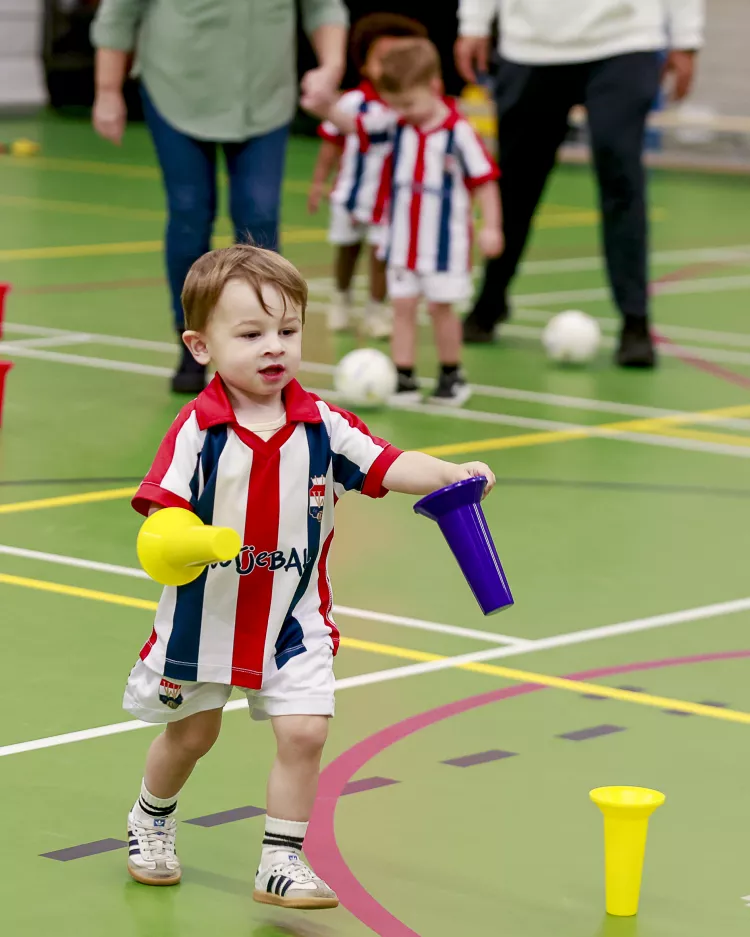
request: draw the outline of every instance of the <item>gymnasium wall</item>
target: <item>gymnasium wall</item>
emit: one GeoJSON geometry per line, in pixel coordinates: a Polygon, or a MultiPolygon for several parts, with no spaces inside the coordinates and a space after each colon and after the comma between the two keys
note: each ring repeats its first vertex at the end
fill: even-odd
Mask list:
{"type": "Polygon", "coordinates": [[[707,28],[706,45],[700,57],[698,76],[693,96],[693,102],[713,107],[719,112],[730,115],[750,115],[750,58],[748,54],[748,41],[750,37],[750,0],[707,0],[707,28]]]}
{"type": "Polygon", "coordinates": [[[43,0],[0,0],[0,109],[32,109],[44,103],[47,97],[42,62],[43,0]]]}

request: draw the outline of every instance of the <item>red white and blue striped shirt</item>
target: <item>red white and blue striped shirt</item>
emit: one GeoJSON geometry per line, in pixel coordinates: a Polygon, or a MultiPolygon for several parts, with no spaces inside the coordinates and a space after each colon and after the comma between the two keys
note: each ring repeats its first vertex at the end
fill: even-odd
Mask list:
{"type": "Polygon", "coordinates": [[[405,122],[391,112],[361,114],[358,118],[360,148],[366,150],[369,145],[382,145],[384,137],[390,140],[392,148],[387,173],[390,181],[389,196],[387,263],[392,267],[413,270],[424,275],[437,272],[464,273],[471,270],[472,220],[471,190],[499,177],[499,169],[471,126],[451,102],[446,102],[450,110],[442,124],[427,132],[405,122]]]}
{"type": "Polygon", "coordinates": [[[273,663],[279,669],[293,657],[326,643],[336,653],[340,636],[331,615],[332,597],[327,565],[333,535],[335,502],[345,491],[354,490],[378,499],[387,493],[382,484],[386,472],[402,451],[371,435],[363,422],[353,415],[324,402],[293,381],[284,390],[287,424],[266,441],[238,424],[221,380],[217,375],[204,392],[182,409],[158,450],[154,463],[132,501],[135,509],[146,516],[152,504],[193,510],[204,523],[236,529],[244,546],[236,559],[207,567],[195,581],[184,586],[164,588],[152,633],[141,652],[141,659],[155,672],[175,681],[206,681],[260,689],[265,668],[273,663]]]}
{"type": "MultiPolygon", "coordinates": [[[[391,143],[385,137],[362,149],[358,133],[343,135],[333,123],[326,121],[320,125],[318,133],[324,139],[334,143],[342,148],[339,171],[330,196],[331,202],[345,207],[356,221],[365,224],[378,224],[382,222],[386,207],[388,180],[384,173],[391,143]]],[[[370,83],[364,80],[359,87],[343,94],[336,105],[343,111],[353,116],[369,114],[380,115],[391,113],[370,83]]]]}

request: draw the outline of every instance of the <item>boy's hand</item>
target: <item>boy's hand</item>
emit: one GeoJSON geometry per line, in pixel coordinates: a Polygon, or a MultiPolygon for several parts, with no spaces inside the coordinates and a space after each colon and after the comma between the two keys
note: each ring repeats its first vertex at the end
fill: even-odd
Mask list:
{"type": "Polygon", "coordinates": [[[325,193],[325,187],[323,183],[317,182],[313,182],[310,187],[308,194],[308,201],[307,206],[309,214],[316,214],[319,208],[321,200],[325,193]]]}
{"type": "Polygon", "coordinates": [[[318,117],[325,118],[338,99],[339,76],[331,69],[322,66],[310,70],[303,75],[301,82],[301,97],[300,104],[303,109],[318,117]]]}
{"type": "Polygon", "coordinates": [[[484,227],[479,231],[478,238],[479,247],[484,257],[491,258],[497,257],[501,255],[504,249],[504,236],[501,228],[492,228],[484,227]]]}
{"type": "Polygon", "coordinates": [[[463,478],[468,478],[482,476],[487,477],[487,484],[484,490],[483,499],[491,492],[496,483],[496,476],[487,464],[478,461],[462,463],[458,468],[464,472],[463,478]]]}

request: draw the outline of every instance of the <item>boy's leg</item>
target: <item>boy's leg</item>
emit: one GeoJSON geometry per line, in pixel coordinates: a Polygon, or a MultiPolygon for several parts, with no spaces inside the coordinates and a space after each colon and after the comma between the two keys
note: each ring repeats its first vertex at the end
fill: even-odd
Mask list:
{"type": "Polygon", "coordinates": [[[430,399],[431,402],[451,406],[461,406],[470,398],[471,391],[461,370],[462,348],[462,325],[453,305],[463,301],[470,295],[471,283],[469,275],[439,273],[425,278],[425,288],[440,368],[437,385],[430,399]]]}
{"type": "Polygon", "coordinates": [[[382,226],[370,226],[368,234],[369,252],[369,283],[370,295],[366,308],[364,325],[366,334],[371,338],[382,339],[389,337],[392,333],[393,325],[392,311],[386,303],[387,287],[385,262],[382,258],[382,226]]]}
{"type": "Polygon", "coordinates": [[[214,709],[196,713],[181,720],[168,723],[164,732],[153,741],[149,749],[140,795],[128,817],[128,836],[129,846],[128,869],[132,877],[140,883],[154,885],[171,885],[180,882],[181,868],[175,850],[176,824],[175,817],[178,795],[199,759],[209,751],[218,737],[221,725],[222,709],[214,709]]]}
{"type": "Polygon", "coordinates": [[[418,332],[418,309],[421,296],[419,278],[413,271],[390,268],[386,271],[387,279],[387,287],[393,306],[393,330],[391,338],[391,356],[398,373],[397,390],[391,401],[394,405],[417,402],[421,399],[415,374],[416,351],[418,332]]]}
{"type": "Polygon", "coordinates": [[[254,898],[258,902],[302,909],[320,909],[336,907],[339,902],[334,892],[306,866],[301,857],[304,840],[317,792],[321,758],[328,731],[328,715],[283,715],[272,717],[272,723],[277,742],[277,754],[269,777],[267,795],[267,814],[261,859],[256,879],[254,898]]]}
{"type": "Polygon", "coordinates": [[[330,204],[330,216],[329,241],[335,248],[334,272],[335,286],[333,300],[328,312],[328,328],[332,331],[343,331],[349,327],[352,311],[351,287],[362,244],[362,233],[357,230],[351,217],[344,207],[335,203],[330,204]]]}

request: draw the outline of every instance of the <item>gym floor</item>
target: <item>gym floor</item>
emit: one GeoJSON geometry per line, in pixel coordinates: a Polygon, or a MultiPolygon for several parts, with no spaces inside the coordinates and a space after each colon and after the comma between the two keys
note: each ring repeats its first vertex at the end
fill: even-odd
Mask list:
{"type": "MultiPolygon", "coordinates": [[[[588,170],[562,166],[550,186],[525,267],[515,286],[515,313],[496,347],[467,348],[465,361],[477,394],[461,413],[375,411],[365,415],[372,429],[400,446],[489,461],[500,482],[485,507],[517,604],[504,615],[484,620],[434,525],[414,515],[405,495],[374,502],[351,496],[340,505],[332,571],[343,643],[336,667],[341,689],[306,853],[343,900],[339,910],[313,915],[269,909],[250,900],[273,740],[267,724],[251,724],[239,705],[226,714],[221,740],[199,766],[181,798],[179,847],[186,874],[177,889],[150,889],[130,881],[125,870],[124,826],[154,729],[129,722],[119,706],[125,678],[150,627],[158,587],[139,574],[134,547],[139,520],[127,501],[182,401],[166,390],[176,355],[160,253],[164,215],[159,177],[144,128],[132,126],[120,151],[96,139],[85,122],[51,117],[2,124],[2,138],[29,136],[43,143],[36,158],[0,157],[0,280],[12,283],[0,356],[11,361],[0,446],[0,598],[4,626],[0,790],[3,805],[3,931],[9,935],[53,933],[58,937],[174,937],[209,932],[253,936],[461,935],[490,929],[507,937],[740,937],[748,928],[747,787],[750,757],[740,742],[750,734],[750,588],[747,584],[750,432],[750,178],[654,173],[651,178],[653,308],[663,342],[661,367],[653,373],[621,372],[609,360],[617,324],[600,263],[595,192],[588,170]],[[637,784],[665,791],[668,802],[652,819],[640,914],[635,920],[604,917],[602,824],[587,792],[603,784],[637,784]],[[572,305],[599,317],[606,337],[601,356],[585,369],[558,368],[545,359],[538,337],[548,316],[572,305]]],[[[292,141],[284,195],[284,249],[312,281],[303,382],[330,391],[332,364],[357,341],[328,336],[323,315],[332,285],[324,215],[306,216],[306,190],[317,148],[313,140],[292,141]]],[[[432,378],[435,358],[425,329],[420,373],[432,378]]],[[[216,226],[220,244],[230,231],[224,219],[216,226]]]]}

